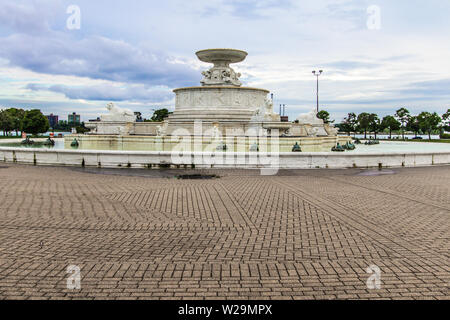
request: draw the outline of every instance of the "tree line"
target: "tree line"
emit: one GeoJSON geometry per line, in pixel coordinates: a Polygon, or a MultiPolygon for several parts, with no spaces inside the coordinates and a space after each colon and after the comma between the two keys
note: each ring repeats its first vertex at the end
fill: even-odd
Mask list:
{"type": "MultiPolygon", "coordinates": [[[[450,108],[441,116],[435,112],[432,113],[424,111],[416,115],[412,115],[407,108],[402,107],[396,111],[395,115],[387,115],[381,119],[377,114],[365,112],[359,114],[353,113],[349,113],[340,124],[336,124],[340,131],[348,133],[349,135],[353,132],[357,132],[364,133],[364,138],[367,138],[367,132],[374,133],[376,139],[377,134],[385,131],[389,131],[389,140],[392,136],[392,132],[400,131],[404,140],[405,131],[412,131],[416,136],[420,133],[427,134],[430,140],[433,132],[441,133],[442,138],[444,131],[450,131],[450,108]]],[[[323,119],[323,115],[317,115],[323,119]]]]}
{"type": "MultiPolygon", "coordinates": [[[[37,135],[51,130],[70,132],[75,125],[75,124],[61,119],[55,127],[51,128],[47,118],[39,109],[25,110],[18,108],[9,108],[7,109],[0,110],[0,131],[3,131],[3,136],[9,136],[14,131],[17,137],[19,132],[25,132],[33,135],[37,135]]],[[[84,133],[88,130],[83,123],[76,125],[77,133],[84,133]]]]}
{"type": "Polygon", "coordinates": [[[7,136],[14,132],[18,135],[18,132],[26,132],[31,134],[36,135],[40,133],[44,133],[48,131],[50,126],[47,117],[45,117],[39,109],[26,110],[15,108],[6,109],[0,110],[0,130],[3,131],[3,135],[7,136]]]}
{"type": "MultiPolygon", "coordinates": [[[[416,136],[421,132],[428,135],[430,140],[432,132],[437,132],[450,131],[450,108],[441,116],[434,112],[432,113],[424,111],[417,115],[412,115],[406,108],[402,107],[396,111],[395,115],[388,115],[380,119],[377,114],[365,112],[359,114],[353,113],[349,113],[340,124],[336,124],[340,131],[348,133],[349,135],[353,132],[363,132],[366,139],[368,132],[375,134],[375,139],[377,134],[386,130],[389,132],[389,138],[392,138],[392,132],[401,130],[402,136],[404,140],[405,131],[410,131],[414,132],[416,136]]],[[[18,136],[18,132],[26,132],[34,135],[47,132],[50,128],[48,120],[39,109],[25,110],[17,108],[0,109],[0,129],[5,137],[14,131],[18,136]]],[[[161,109],[156,111],[150,121],[162,121],[168,116],[169,112],[167,109],[161,109]]],[[[58,130],[69,131],[74,125],[65,121],[60,121],[56,127],[51,129],[58,130]]],[[[335,122],[330,120],[330,115],[326,110],[322,110],[316,115],[327,123],[335,122]]],[[[76,127],[78,132],[85,131],[84,122],[80,127],[76,127]]]]}
{"type": "MultiPolygon", "coordinates": [[[[2,131],[4,136],[10,136],[14,131],[16,136],[18,136],[20,131],[36,135],[47,132],[50,129],[58,131],[70,132],[75,125],[75,124],[61,119],[55,127],[51,128],[47,118],[39,109],[25,110],[18,108],[10,108],[6,109],[0,109],[0,131],[2,131]]],[[[165,120],[171,112],[164,108],[164,109],[155,110],[151,120],[141,119],[141,121],[146,121],[159,122],[165,120]]],[[[84,121],[80,124],[76,125],[77,133],[83,133],[89,131],[85,126],[84,121]]]]}

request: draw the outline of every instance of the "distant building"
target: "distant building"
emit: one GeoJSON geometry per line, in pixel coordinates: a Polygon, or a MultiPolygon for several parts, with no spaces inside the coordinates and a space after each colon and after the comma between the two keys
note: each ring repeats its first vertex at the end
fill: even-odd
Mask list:
{"type": "Polygon", "coordinates": [[[58,124],[59,120],[59,116],[57,115],[53,115],[53,113],[51,114],[46,116],[48,120],[49,124],[51,128],[55,128],[58,124]]]}
{"type": "Polygon", "coordinates": [[[281,123],[282,122],[289,122],[289,117],[287,116],[280,116],[281,123]]]}
{"type": "Polygon", "coordinates": [[[68,115],[68,123],[71,124],[77,125],[81,124],[80,115],[79,115],[74,112],[73,113],[68,115]]]}

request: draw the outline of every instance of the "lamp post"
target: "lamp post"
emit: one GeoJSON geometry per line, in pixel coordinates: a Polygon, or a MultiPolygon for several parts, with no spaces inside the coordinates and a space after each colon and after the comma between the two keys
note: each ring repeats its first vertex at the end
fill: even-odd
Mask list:
{"type": "Polygon", "coordinates": [[[323,70],[319,70],[318,72],[314,70],[313,72],[312,70],[312,73],[315,77],[316,75],[317,83],[317,87],[316,91],[317,97],[317,114],[319,111],[319,77],[323,72],[323,70]]]}

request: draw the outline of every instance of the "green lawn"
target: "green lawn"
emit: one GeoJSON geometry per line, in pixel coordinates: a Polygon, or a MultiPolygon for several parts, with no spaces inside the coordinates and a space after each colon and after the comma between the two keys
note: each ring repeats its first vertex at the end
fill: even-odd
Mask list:
{"type": "MultiPolygon", "coordinates": [[[[408,139],[404,140],[400,139],[377,139],[380,141],[385,141],[404,142],[413,142],[432,143],[450,143],[450,139],[434,139],[430,140],[426,139],[408,139]]],[[[368,140],[370,139],[365,139],[363,138],[359,140],[368,140]]]]}

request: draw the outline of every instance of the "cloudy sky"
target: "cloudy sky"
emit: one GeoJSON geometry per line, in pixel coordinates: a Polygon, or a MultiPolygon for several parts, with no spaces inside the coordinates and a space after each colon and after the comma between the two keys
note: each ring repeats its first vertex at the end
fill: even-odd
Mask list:
{"type": "Polygon", "coordinates": [[[340,120],[349,112],[373,111],[382,115],[392,113],[399,107],[406,106],[413,112],[425,110],[442,113],[450,107],[450,1],[446,0],[332,0],[173,0],[157,1],[135,0],[0,0],[0,107],[38,107],[46,113],[55,113],[65,118],[67,113],[77,111],[86,120],[105,113],[105,105],[111,101],[149,116],[154,108],[167,107],[173,110],[174,98],[172,88],[199,85],[202,70],[209,66],[198,61],[194,53],[201,49],[222,47],[246,50],[250,56],[242,63],[234,66],[235,70],[241,72],[244,85],[265,88],[274,93],[276,110],[281,102],[287,105],[287,113],[291,118],[312,109],[315,104],[315,80],[311,73],[312,69],[324,69],[324,74],[320,78],[321,107],[329,111],[334,119],[340,120]],[[80,29],[74,28],[73,11],[68,10],[72,4],[80,9],[80,29]]]}

